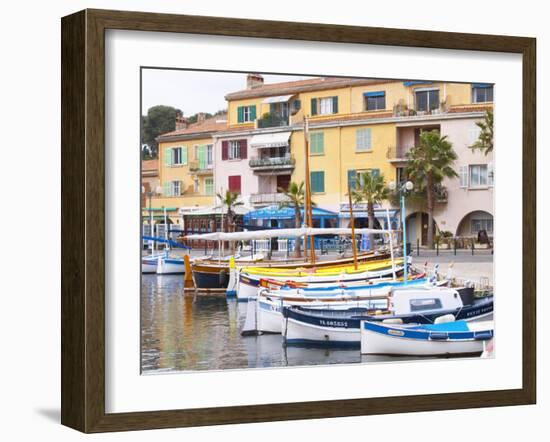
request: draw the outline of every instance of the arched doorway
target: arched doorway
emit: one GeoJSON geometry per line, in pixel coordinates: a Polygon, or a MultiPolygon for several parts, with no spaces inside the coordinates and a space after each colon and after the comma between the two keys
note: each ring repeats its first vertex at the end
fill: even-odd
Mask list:
{"type": "Polygon", "coordinates": [[[490,237],[493,237],[493,215],[488,212],[480,210],[467,213],[462,219],[458,225],[456,233],[456,237],[477,237],[480,230],[485,230],[490,237]]]}
{"type": "MultiPolygon", "coordinates": [[[[428,214],[424,212],[415,212],[406,216],[407,238],[407,242],[411,243],[414,246],[419,239],[420,245],[424,246],[428,244],[428,214]]],[[[433,228],[434,236],[439,230],[436,222],[433,219],[433,228]]]]}

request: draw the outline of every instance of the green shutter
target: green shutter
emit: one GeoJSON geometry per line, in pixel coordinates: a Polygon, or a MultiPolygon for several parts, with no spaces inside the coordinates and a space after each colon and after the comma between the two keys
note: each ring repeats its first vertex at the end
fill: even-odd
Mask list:
{"type": "Polygon", "coordinates": [[[354,189],[356,186],[356,182],[357,174],[356,170],[348,170],[348,185],[349,189],[354,189]]]}
{"type": "Polygon", "coordinates": [[[254,106],[250,106],[250,121],[255,121],[256,119],[256,105],[252,105],[254,106]]]}
{"type": "Polygon", "coordinates": [[[238,123],[243,123],[244,121],[244,108],[243,106],[239,106],[238,109],[238,123]]]}
{"type": "Polygon", "coordinates": [[[199,169],[206,169],[206,145],[199,145],[198,148],[198,163],[199,169]]]}
{"type": "Polygon", "coordinates": [[[316,132],[310,134],[310,154],[324,154],[324,132],[316,132]]]}
{"type": "Polygon", "coordinates": [[[171,183],[168,182],[163,184],[163,196],[168,197],[168,196],[172,196],[171,193],[171,183]]]}
{"type": "Polygon", "coordinates": [[[333,113],[338,113],[338,96],[334,96],[336,97],[332,97],[333,103],[333,113]]]}
{"type": "Polygon", "coordinates": [[[311,115],[317,115],[317,100],[316,98],[312,98],[311,101],[311,115]]]}
{"type": "Polygon", "coordinates": [[[172,164],[172,148],[166,148],[164,151],[164,165],[170,167],[172,164]]]}
{"type": "Polygon", "coordinates": [[[181,164],[183,165],[187,165],[188,163],[188,150],[187,146],[183,146],[181,152],[182,152],[181,157],[181,164]]]}
{"type": "Polygon", "coordinates": [[[324,172],[322,171],[317,171],[315,172],[311,172],[310,174],[311,188],[312,193],[323,193],[324,191],[324,172]]]}

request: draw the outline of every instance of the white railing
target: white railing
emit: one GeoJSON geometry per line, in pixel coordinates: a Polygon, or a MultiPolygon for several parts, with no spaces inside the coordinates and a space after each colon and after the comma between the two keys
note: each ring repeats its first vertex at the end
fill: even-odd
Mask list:
{"type": "Polygon", "coordinates": [[[288,200],[288,197],[283,193],[259,193],[250,195],[250,202],[253,204],[266,204],[283,202],[288,200]]]}
{"type": "Polygon", "coordinates": [[[263,239],[261,240],[253,240],[254,242],[254,250],[257,252],[267,252],[271,250],[271,240],[267,239],[263,239]]]}

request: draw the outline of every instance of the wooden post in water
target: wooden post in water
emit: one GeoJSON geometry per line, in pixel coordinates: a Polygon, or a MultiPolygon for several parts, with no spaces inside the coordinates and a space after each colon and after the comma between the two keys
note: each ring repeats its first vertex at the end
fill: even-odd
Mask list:
{"type": "Polygon", "coordinates": [[[352,236],[352,246],[354,265],[354,269],[356,270],[358,269],[357,260],[357,254],[355,236],[355,231],[353,213],[352,203],[351,190],[348,182],[348,198],[349,204],[350,220],[352,236]]]}
{"type": "Polygon", "coordinates": [[[193,279],[192,270],[189,255],[184,255],[183,259],[184,259],[185,272],[184,281],[184,288],[193,288],[195,287],[193,279]]]}

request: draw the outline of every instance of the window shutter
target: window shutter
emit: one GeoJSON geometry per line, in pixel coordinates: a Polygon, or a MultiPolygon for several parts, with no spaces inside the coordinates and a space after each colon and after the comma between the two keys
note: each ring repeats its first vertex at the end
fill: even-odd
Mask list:
{"type": "Polygon", "coordinates": [[[223,141],[222,144],[222,160],[227,160],[228,158],[228,141],[223,141]]]}
{"type": "Polygon", "coordinates": [[[183,146],[181,149],[182,154],[181,163],[183,165],[187,165],[188,163],[188,150],[187,146],[183,146]]]}
{"type": "Polygon", "coordinates": [[[237,175],[238,176],[229,176],[228,179],[228,187],[231,192],[237,193],[241,193],[241,176],[237,175]]]}
{"type": "Polygon", "coordinates": [[[356,170],[348,170],[348,188],[351,189],[355,189],[356,187],[356,180],[357,174],[356,170]]]}
{"type": "Polygon", "coordinates": [[[487,178],[487,182],[489,186],[493,186],[494,180],[494,169],[493,164],[491,161],[487,166],[488,177],[487,178]]]}
{"type": "Polygon", "coordinates": [[[320,193],[324,192],[324,172],[322,171],[318,171],[314,172],[311,172],[310,175],[311,187],[311,191],[315,193],[320,193]]]}
{"type": "Polygon", "coordinates": [[[245,139],[239,141],[240,145],[240,158],[243,159],[247,159],[247,140],[245,139]]]}
{"type": "Polygon", "coordinates": [[[171,196],[171,183],[168,182],[163,184],[163,196],[167,197],[170,196],[171,196]]]}
{"type": "Polygon", "coordinates": [[[334,96],[333,98],[332,96],[333,106],[333,113],[338,113],[338,96],[334,96]]]}
{"type": "Polygon", "coordinates": [[[164,150],[164,165],[170,167],[172,164],[172,148],[168,148],[164,150]]]}
{"type": "Polygon", "coordinates": [[[238,123],[243,123],[244,121],[244,108],[243,106],[239,106],[237,110],[238,116],[238,123]]]}
{"type": "Polygon", "coordinates": [[[460,166],[459,173],[460,183],[460,187],[463,188],[467,188],[468,186],[468,166],[460,166]]]}
{"type": "Polygon", "coordinates": [[[255,121],[256,119],[256,105],[252,105],[254,106],[250,106],[250,121],[255,121]]]}
{"type": "Polygon", "coordinates": [[[293,101],[293,107],[294,111],[299,111],[301,106],[301,101],[298,99],[297,99],[293,101]]]}
{"type": "Polygon", "coordinates": [[[311,101],[311,115],[317,115],[317,100],[316,98],[312,98],[311,101]]]}
{"type": "Polygon", "coordinates": [[[198,165],[199,169],[205,169],[206,167],[206,145],[199,145],[197,151],[198,156],[197,154],[198,165]]]}

